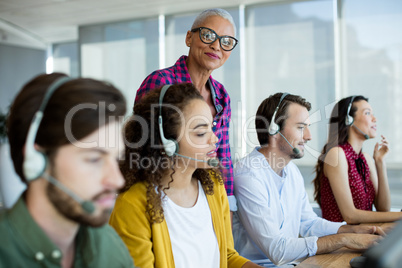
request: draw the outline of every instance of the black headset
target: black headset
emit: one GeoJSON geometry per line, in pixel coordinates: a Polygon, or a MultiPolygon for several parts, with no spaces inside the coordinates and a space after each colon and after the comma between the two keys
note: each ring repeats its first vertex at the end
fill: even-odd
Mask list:
{"type": "Polygon", "coordinates": [[[278,104],[275,110],[270,123],[268,130],[269,135],[272,135],[270,136],[277,134],[280,130],[280,129],[279,125],[275,122],[276,114],[279,109],[281,103],[286,96],[290,94],[286,92],[282,94],[278,104]]]}
{"type": "Polygon", "coordinates": [[[164,134],[163,127],[162,110],[163,100],[164,96],[171,85],[164,85],[161,90],[159,100],[159,115],[158,119],[159,129],[160,134],[162,143],[166,154],[168,156],[172,156],[177,153],[178,153],[179,149],[179,145],[177,141],[172,139],[166,139],[165,135],[164,134]]]}
{"type": "Polygon", "coordinates": [[[47,156],[43,153],[35,149],[34,145],[38,130],[42,120],[44,111],[50,98],[53,94],[60,86],[69,81],[73,79],[69,77],[61,77],[55,81],[50,85],[46,91],[39,109],[35,114],[29,128],[28,133],[26,140],[25,147],[25,152],[23,166],[23,173],[25,177],[28,182],[32,181],[42,176],[46,169],[48,161],[47,156]]]}

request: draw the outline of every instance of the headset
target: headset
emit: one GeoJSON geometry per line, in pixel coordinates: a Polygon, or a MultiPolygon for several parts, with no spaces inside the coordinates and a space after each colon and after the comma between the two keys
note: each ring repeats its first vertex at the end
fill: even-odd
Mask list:
{"type": "Polygon", "coordinates": [[[354,118],[350,115],[350,111],[354,100],[356,96],[352,96],[351,99],[350,103],[349,104],[347,109],[347,113],[345,119],[345,124],[348,126],[352,125],[354,121],[354,118]]]}
{"type": "Polygon", "coordinates": [[[25,153],[23,165],[23,173],[28,183],[42,177],[65,193],[80,204],[82,208],[86,213],[90,214],[95,211],[95,205],[90,201],[86,201],[82,199],[56,179],[45,172],[48,164],[48,157],[43,153],[36,150],[34,146],[39,127],[42,120],[44,111],[50,98],[56,90],[64,84],[73,79],[69,77],[61,77],[52,83],[48,88],[45,94],[38,111],[35,114],[28,131],[25,146],[25,153]]]}
{"type": "Polygon", "coordinates": [[[163,147],[167,156],[172,156],[178,153],[179,149],[179,145],[177,141],[172,139],[166,139],[164,134],[163,127],[162,111],[163,101],[164,96],[171,85],[164,85],[161,90],[159,100],[159,115],[158,119],[159,129],[160,134],[163,147]]]}
{"type": "Polygon", "coordinates": [[[178,152],[179,150],[179,145],[177,141],[172,139],[167,139],[164,134],[163,127],[162,111],[163,101],[164,96],[171,85],[164,85],[161,90],[159,100],[159,115],[158,119],[159,131],[161,137],[161,141],[164,149],[167,156],[171,157],[171,156],[175,155],[192,160],[200,162],[207,163],[209,166],[216,167],[219,165],[219,160],[212,158],[207,160],[207,161],[194,158],[179,154],[178,152]]]}
{"type": "Polygon", "coordinates": [[[46,92],[43,99],[38,111],[35,114],[32,121],[30,126],[28,132],[25,145],[25,153],[23,165],[23,173],[25,177],[28,182],[35,180],[42,176],[46,169],[48,163],[47,156],[43,153],[36,150],[34,146],[38,130],[42,120],[44,111],[50,98],[53,94],[60,86],[69,81],[73,79],[69,77],[62,77],[53,82],[49,87],[46,92]]]}
{"type": "Polygon", "coordinates": [[[280,105],[283,100],[289,93],[285,93],[287,92],[283,93],[280,99],[272,117],[268,130],[269,135],[273,136],[279,133],[282,138],[286,141],[296,155],[300,154],[300,150],[292,145],[280,131],[280,129],[279,125],[275,122],[276,114],[280,107],[280,105]]]}
{"type": "Polygon", "coordinates": [[[285,93],[287,92],[283,93],[276,108],[275,109],[274,113],[271,120],[268,131],[269,135],[272,135],[270,136],[277,134],[280,130],[280,129],[279,125],[275,122],[277,111],[279,110],[280,106],[281,103],[286,96],[290,94],[289,93],[285,93]]]}
{"type": "Polygon", "coordinates": [[[354,100],[356,96],[355,95],[351,97],[351,100],[348,106],[347,113],[345,118],[345,122],[346,126],[352,126],[354,127],[363,135],[365,139],[369,139],[370,138],[368,134],[365,133],[359,128],[357,126],[353,124],[354,122],[354,118],[350,115],[350,111],[354,100]]]}

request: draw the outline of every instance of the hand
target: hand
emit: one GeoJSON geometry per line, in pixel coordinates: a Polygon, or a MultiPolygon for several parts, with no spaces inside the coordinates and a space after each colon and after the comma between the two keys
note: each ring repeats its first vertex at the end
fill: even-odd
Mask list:
{"type": "Polygon", "coordinates": [[[386,234],[387,234],[394,229],[397,224],[394,222],[392,223],[391,223],[381,227],[386,234]]]}
{"type": "Polygon", "coordinates": [[[354,233],[361,234],[372,234],[381,236],[385,236],[386,234],[383,229],[379,226],[354,226],[356,230],[355,229],[354,233]]]}
{"type": "Polygon", "coordinates": [[[383,236],[387,235],[386,234],[382,228],[378,226],[357,225],[343,225],[338,229],[338,233],[346,233],[365,234],[373,234],[383,236]]]}
{"type": "Polygon", "coordinates": [[[377,235],[367,234],[347,234],[345,240],[346,238],[346,242],[345,246],[350,249],[357,250],[365,250],[371,246],[378,243],[378,241],[383,238],[382,237],[377,235]]]}
{"type": "Polygon", "coordinates": [[[375,146],[374,151],[373,157],[375,161],[383,161],[384,158],[387,153],[388,155],[389,149],[389,144],[386,138],[382,135],[381,136],[382,138],[380,143],[377,142],[375,146]]]}

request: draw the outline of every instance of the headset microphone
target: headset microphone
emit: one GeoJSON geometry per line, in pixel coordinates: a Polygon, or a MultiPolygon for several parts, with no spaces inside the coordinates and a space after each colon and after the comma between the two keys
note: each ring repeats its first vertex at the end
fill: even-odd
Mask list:
{"type": "Polygon", "coordinates": [[[365,139],[369,139],[371,137],[367,136],[369,135],[365,133],[354,124],[351,125],[356,128],[364,137],[365,139]]]}
{"type": "Polygon", "coordinates": [[[46,173],[44,173],[43,176],[46,180],[58,188],[70,197],[80,204],[82,209],[88,214],[92,214],[95,210],[95,207],[92,201],[85,201],[79,197],[65,186],[59,181],[53,177],[46,173]]]}
{"type": "Polygon", "coordinates": [[[289,145],[292,149],[293,151],[296,155],[300,154],[300,150],[299,149],[292,146],[291,144],[285,137],[281,132],[278,132],[285,140],[289,145]]]}
{"type": "Polygon", "coordinates": [[[280,107],[280,105],[286,96],[290,94],[286,92],[282,94],[277,106],[274,111],[268,130],[269,135],[274,135],[278,133],[282,136],[292,149],[295,155],[296,153],[296,155],[300,154],[300,150],[299,149],[292,146],[288,140],[284,137],[280,131],[280,129],[279,125],[275,122],[276,116],[277,113],[280,107]]]}
{"type": "Polygon", "coordinates": [[[277,134],[280,130],[280,129],[279,125],[275,122],[276,116],[277,113],[280,107],[280,105],[283,100],[289,93],[286,93],[286,92],[282,94],[280,99],[271,119],[271,121],[268,130],[269,135],[272,135],[270,136],[277,134]]]}
{"type": "Polygon", "coordinates": [[[208,163],[207,164],[212,167],[217,167],[219,164],[219,160],[218,160],[215,158],[208,159],[207,161],[193,158],[191,157],[186,156],[176,153],[174,154],[184,158],[200,162],[208,163]]]}

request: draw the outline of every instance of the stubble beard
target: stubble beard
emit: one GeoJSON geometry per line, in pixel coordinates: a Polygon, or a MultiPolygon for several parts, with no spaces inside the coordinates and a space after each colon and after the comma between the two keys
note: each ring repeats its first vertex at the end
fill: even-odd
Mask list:
{"type": "Polygon", "coordinates": [[[93,227],[99,227],[107,223],[112,209],[103,209],[100,213],[92,214],[87,213],[82,209],[81,204],[76,201],[71,197],[57,187],[50,183],[49,183],[46,191],[49,199],[58,212],[68,219],[78,223],[81,225],[85,225],[93,227]]]}

